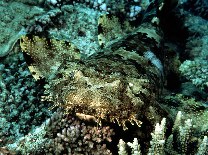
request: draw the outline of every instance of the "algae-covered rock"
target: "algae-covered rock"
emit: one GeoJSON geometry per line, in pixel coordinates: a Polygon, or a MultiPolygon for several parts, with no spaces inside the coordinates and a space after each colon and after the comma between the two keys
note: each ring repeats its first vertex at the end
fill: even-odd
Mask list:
{"type": "Polygon", "coordinates": [[[21,35],[21,33],[18,33],[21,31],[22,27],[26,22],[27,24],[27,20],[32,18],[37,15],[39,15],[44,12],[43,10],[37,7],[33,7],[20,3],[16,2],[12,2],[6,3],[7,2],[2,2],[0,5],[1,14],[0,15],[0,20],[1,18],[0,25],[0,35],[1,33],[0,40],[0,57],[2,57],[6,55],[10,52],[21,35]]]}

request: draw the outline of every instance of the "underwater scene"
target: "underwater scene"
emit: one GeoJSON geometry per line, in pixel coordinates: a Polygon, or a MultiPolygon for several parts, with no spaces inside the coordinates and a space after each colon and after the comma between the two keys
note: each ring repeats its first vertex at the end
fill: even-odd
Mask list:
{"type": "Polygon", "coordinates": [[[208,155],[208,0],[0,0],[0,155],[208,155]]]}

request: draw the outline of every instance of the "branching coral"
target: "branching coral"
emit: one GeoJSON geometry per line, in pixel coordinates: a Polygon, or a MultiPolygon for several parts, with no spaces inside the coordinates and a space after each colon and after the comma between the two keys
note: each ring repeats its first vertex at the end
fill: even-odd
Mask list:
{"type": "MultiPolygon", "coordinates": [[[[169,155],[175,154],[173,155],[180,154],[191,154],[204,155],[208,153],[208,142],[207,135],[205,135],[201,137],[194,137],[193,133],[194,127],[191,119],[183,120],[182,119],[182,113],[179,111],[176,117],[176,119],[174,125],[172,129],[172,134],[167,138],[165,137],[166,125],[166,119],[161,120],[161,124],[157,123],[154,132],[150,134],[152,134],[152,139],[150,142],[151,147],[150,148],[148,152],[148,155],[160,155],[171,154],[169,155]],[[196,145],[198,145],[198,150],[196,146],[196,145]]],[[[126,155],[128,151],[127,152],[127,149],[130,145],[132,151],[131,155],[137,155],[141,154],[140,145],[139,146],[138,141],[135,137],[133,143],[127,143],[128,145],[122,140],[120,140],[118,145],[119,151],[119,155],[126,155]]]]}
{"type": "Polygon", "coordinates": [[[8,145],[9,149],[22,154],[31,154],[29,153],[38,154],[49,154],[47,155],[54,154],[59,155],[64,153],[72,155],[82,154],[105,155],[109,155],[112,153],[106,147],[106,143],[111,142],[111,138],[114,134],[113,130],[109,126],[97,127],[96,124],[86,124],[82,121],[70,115],[66,115],[61,112],[57,112],[41,126],[29,134],[24,137],[20,138],[16,143],[8,145]]]}
{"type": "Polygon", "coordinates": [[[164,119],[161,122],[161,124],[157,123],[155,127],[155,130],[152,134],[151,132],[152,137],[152,141],[151,139],[150,143],[151,146],[148,153],[148,155],[153,155],[157,154],[159,155],[163,155],[165,154],[164,150],[165,144],[165,139],[166,123],[166,119],[162,118],[164,119]]]}
{"type": "Polygon", "coordinates": [[[24,60],[22,53],[9,53],[11,54],[4,59],[1,59],[0,70],[0,139],[3,141],[0,144],[0,146],[4,145],[8,141],[12,141],[21,136],[25,134],[32,128],[36,125],[40,125],[45,118],[51,114],[47,109],[48,108],[47,104],[44,105],[40,100],[42,94],[43,96],[43,85],[35,81],[31,75],[24,60]]]}
{"type": "Polygon", "coordinates": [[[202,89],[204,89],[208,88],[208,64],[207,60],[197,60],[193,61],[187,60],[181,64],[180,69],[181,73],[188,79],[192,81],[192,83],[202,89]]]}

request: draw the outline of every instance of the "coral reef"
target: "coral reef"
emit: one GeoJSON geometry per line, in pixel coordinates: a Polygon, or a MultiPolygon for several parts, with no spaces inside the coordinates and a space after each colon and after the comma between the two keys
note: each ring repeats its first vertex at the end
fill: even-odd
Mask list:
{"type": "Polygon", "coordinates": [[[46,13],[40,16],[36,17],[34,21],[31,21],[31,24],[27,23],[28,27],[27,25],[25,32],[26,30],[26,33],[39,34],[43,33],[47,33],[49,28],[53,28],[55,26],[59,26],[63,24],[63,20],[60,16],[62,15],[62,13],[60,9],[52,9],[54,10],[50,10],[46,13]]]}
{"type": "Polygon", "coordinates": [[[57,155],[62,154],[69,154],[73,155],[82,154],[88,154],[99,155],[101,154],[106,155],[110,155],[111,151],[106,148],[106,143],[112,142],[111,136],[115,135],[114,134],[113,130],[108,126],[97,127],[96,124],[86,124],[82,121],[70,115],[66,115],[59,111],[59,112],[54,113],[52,117],[39,127],[35,129],[35,130],[24,137],[21,138],[15,143],[8,145],[9,149],[22,154],[46,154],[50,155],[55,154],[57,155]]]}
{"type": "Polygon", "coordinates": [[[208,130],[207,124],[208,118],[208,113],[207,108],[205,103],[201,98],[201,102],[199,99],[197,100],[193,97],[185,96],[181,94],[177,94],[173,95],[168,95],[164,97],[163,101],[160,102],[163,103],[164,108],[168,110],[169,114],[173,115],[177,113],[178,111],[182,111],[184,119],[185,118],[192,118],[192,122],[194,125],[195,130],[196,128],[196,132],[203,133],[207,134],[208,130]]]}
{"type": "Polygon", "coordinates": [[[25,5],[21,3],[16,2],[12,2],[6,3],[8,2],[1,1],[0,6],[1,13],[0,16],[1,20],[0,25],[0,34],[1,32],[0,41],[0,57],[6,56],[12,49],[19,38],[21,34],[19,34],[19,30],[20,32],[22,28],[22,26],[28,19],[35,17],[34,16],[42,14],[44,11],[43,9],[36,7],[31,7],[27,5],[25,5]]]}
{"type": "Polygon", "coordinates": [[[163,155],[164,154],[165,142],[165,135],[166,127],[165,129],[166,123],[166,119],[163,118],[160,125],[158,122],[155,127],[155,129],[153,133],[151,133],[152,137],[152,141],[151,139],[150,143],[151,146],[148,152],[148,155],[152,155],[159,154],[163,155]]]}
{"type": "Polygon", "coordinates": [[[70,42],[74,44],[80,51],[83,55],[89,56],[99,51],[99,45],[97,41],[98,30],[97,27],[97,20],[101,14],[102,13],[97,10],[91,9],[87,7],[77,4],[75,6],[71,5],[64,5],[61,9],[64,14],[64,17],[68,17],[63,19],[65,20],[65,21],[61,29],[59,27],[52,29],[50,29],[49,33],[49,37],[51,38],[55,38],[59,40],[65,40],[70,42]]]}
{"type": "Polygon", "coordinates": [[[207,29],[206,10],[207,2],[187,0],[164,0],[158,1],[150,0],[39,0],[35,1],[27,0],[19,0],[15,1],[1,0],[0,5],[1,12],[0,30],[2,34],[2,46],[0,57],[0,154],[35,154],[39,155],[46,154],[52,155],[73,154],[112,155],[143,154],[189,154],[206,155],[208,147],[207,138],[208,134],[207,67],[207,29]],[[189,6],[194,3],[194,8],[189,6]]]}
{"type": "Polygon", "coordinates": [[[69,4],[75,4],[73,5],[80,4],[84,4],[88,7],[98,10],[102,12],[115,14],[119,14],[123,15],[131,20],[135,20],[139,15],[147,9],[150,4],[150,1],[148,0],[115,0],[111,1],[107,0],[74,0],[70,1],[62,0],[46,0],[45,3],[45,5],[51,8],[58,7],[69,4]]]}
{"type": "Polygon", "coordinates": [[[193,84],[201,88],[202,89],[208,89],[208,64],[207,60],[197,60],[193,61],[187,60],[181,64],[180,68],[179,68],[182,74],[183,75],[187,78],[192,81],[193,84]]]}
{"type": "Polygon", "coordinates": [[[202,0],[187,0],[187,1],[184,5],[186,9],[187,10],[191,11],[193,13],[202,17],[206,19],[208,19],[208,10],[207,12],[208,6],[208,2],[205,0],[206,1],[202,0]]]}
{"type": "Polygon", "coordinates": [[[208,27],[207,20],[204,19],[200,17],[192,15],[188,15],[187,11],[186,13],[184,13],[185,16],[184,23],[185,21],[184,25],[187,29],[190,34],[188,38],[187,39],[185,52],[190,56],[188,58],[192,60],[195,59],[207,59],[208,55],[206,51],[206,50],[208,47],[207,39],[208,40],[207,36],[208,32],[208,27]]]}
{"type": "Polygon", "coordinates": [[[24,60],[22,53],[13,53],[8,56],[4,59],[1,59],[0,70],[0,138],[2,142],[0,146],[4,145],[7,142],[11,142],[20,137],[25,135],[30,129],[35,128],[36,125],[40,125],[51,113],[47,110],[47,105],[40,101],[40,98],[43,93],[43,85],[42,85],[34,80],[31,75],[24,60]],[[9,134],[9,139],[8,137],[9,134]]]}
{"type": "MultiPolygon", "coordinates": [[[[191,154],[204,155],[208,153],[208,142],[207,135],[201,135],[198,137],[194,137],[197,135],[193,135],[194,131],[194,126],[191,119],[183,120],[181,111],[179,111],[176,117],[174,125],[172,129],[172,134],[167,137],[165,136],[166,126],[166,120],[164,117],[160,125],[158,122],[155,127],[155,129],[153,133],[151,133],[152,137],[152,139],[150,142],[150,148],[147,154],[150,155],[163,155],[168,154],[172,155],[181,154],[191,154]]],[[[138,139],[134,137],[133,143],[128,142],[127,144],[121,139],[119,142],[118,146],[119,150],[118,154],[121,155],[127,155],[128,153],[128,147],[131,147],[131,155],[138,155],[142,154],[140,149],[140,145],[138,143],[138,139]]]]}
{"type": "MultiPolygon", "coordinates": [[[[186,58],[185,61],[181,63],[180,68],[179,68],[181,73],[186,79],[191,80],[192,83],[198,87],[206,92],[207,90],[207,60],[208,54],[206,49],[208,48],[207,40],[208,40],[207,36],[208,32],[207,30],[208,26],[208,21],[198,16],[193,15],[188,12],[183,12],[182,14],[184,17],[184,26],[187,30],[187,33],[189,33],[189,35],[186,42],[184,56],[185,54],[186,58]]],[[[195,2],[198,3],[199,1],[195,2]]]]}

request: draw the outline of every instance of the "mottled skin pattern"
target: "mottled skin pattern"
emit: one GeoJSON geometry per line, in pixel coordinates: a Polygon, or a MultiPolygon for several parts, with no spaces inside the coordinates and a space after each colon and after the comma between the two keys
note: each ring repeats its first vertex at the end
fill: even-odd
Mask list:
{"type": "Polygon", "coordinates": [[[53,92],[53,96],[57,106],[64,107],[68,112],[83,113],[89,115],[93,115],[99,123],[101,119],[117,122],[125,128],[125,122],[129,121],[132,123],[136,122],[139,126],[142,123],[136,119],[145,114],[141,111],[153,104],[156,98],[157,86],[153,80],[149,79],[148,72],[152,70],[153,73],[156,69],[147,63],[149,62],[134,52],[132,52],[132,55],[137,56],[137,60],[132,60],[124,55],[130,52],[120,49],[112,53],[100,54],[85,61],[81,62],[70,62],[67,69],[61,69],[58,75],[54,79],[49,82],[50,88],[49,92],[53,92]]]}
{"type": "Polygon", "coordinates": [[[77,48],[69,43],[52,39],[32,37],[22,37],[21,44],[22,50],[33,59],[32,63],[28,66],[33,69],[33,73],[36,69],[39,76],[45,78],[48,83],[45,87],[46,89],[45,93],[49,95],[48,97],[54,104],[54,106],[63,107],[67,113],[77,113],[87,115],[92,115],[99,124],[101,124],[101,120],[116,122],[127,130],[126,123],[128,121],[139,126],[142,123],[140,118],[144,117],[149,118],[158,116],[151,116],[149,110],[156,105],[156,101],[161,85],[161,74],[158,70],[157,67],[151,64],[148,59],[143,56],[144,52],[150,49],[157,49],[160,41],[160,35],[156,32],[160,32],[155,27],[150,24],[144,24],[131,33],[118,40],[115,40],[106,47],[90,57],[81,59],[77,48]],[[39,52],[39,48],[33,48],[41,44],[41,52],[39,52]],[[45,56],[45,54],[50,55],[50,57],[45,56]]]}

